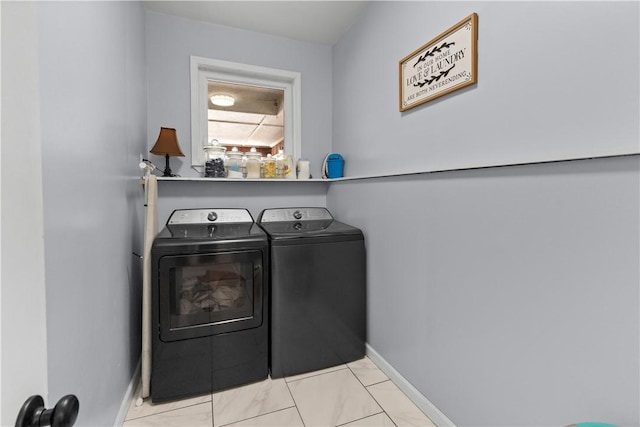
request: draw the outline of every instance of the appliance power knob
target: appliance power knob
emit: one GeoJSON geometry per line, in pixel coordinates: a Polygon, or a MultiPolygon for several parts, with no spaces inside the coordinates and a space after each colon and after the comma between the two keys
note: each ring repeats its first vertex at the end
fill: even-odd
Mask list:
{"type": "Polygon", "coordinates": [[[217,214],[213,211],[212,211],[208,213],[207,218],[210,221],[214,221],[218,218],[217,214]]]}
{"type": "Polygon", "coordinates": [[[302,215],[300,211],[296,211],[293,213],[293,217],[298,220],[300,220],[302,217],[302,215]]]}

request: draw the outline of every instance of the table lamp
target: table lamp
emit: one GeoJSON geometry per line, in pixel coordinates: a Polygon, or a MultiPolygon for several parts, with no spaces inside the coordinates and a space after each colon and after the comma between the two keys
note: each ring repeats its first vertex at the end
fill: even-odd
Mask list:
{"type": "Polygon", "coordinates": [[[184,157],[184,155],[180,149],[176,133],[176,129],[161,127],[160,133],[156,142],[149,152],[158,155],[164,155],[166,160],[166,164],[163,176],[166,177],[176,176],[172,173],[170,166],[169,161],[169,156],[177,156],[184,157]]]}

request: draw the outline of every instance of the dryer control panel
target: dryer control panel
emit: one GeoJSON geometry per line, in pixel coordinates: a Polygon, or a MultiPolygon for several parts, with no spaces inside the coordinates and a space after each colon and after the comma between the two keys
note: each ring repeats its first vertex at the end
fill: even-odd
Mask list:
{"type": "Polygon", "coordinates": [[[264,210],[259,221],[261,223],[275,222],[304,221],[333,220],[333,218],[329,211],[325,208],[313,207],[315,208],[284,208],[268,209],[264,210]]]}
{"type": "Polygon", "coordinates": [[[232,209],[189,209],[175,210],[168,219],[167,225],[198,224],[225,223],[252,223],[253,219],[247,209],[232,209]]]}

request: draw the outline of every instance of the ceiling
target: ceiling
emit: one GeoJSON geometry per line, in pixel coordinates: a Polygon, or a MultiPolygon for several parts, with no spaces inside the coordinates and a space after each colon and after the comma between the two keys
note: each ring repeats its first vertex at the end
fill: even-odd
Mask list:
{"type": "Polygon", "coordinates": [[[344,1],[237,1],[144,1],[145,9],[194,20],[259,32],[285,37],[301,41],[332,45],[336,43],[372,0],[344,1]]]}

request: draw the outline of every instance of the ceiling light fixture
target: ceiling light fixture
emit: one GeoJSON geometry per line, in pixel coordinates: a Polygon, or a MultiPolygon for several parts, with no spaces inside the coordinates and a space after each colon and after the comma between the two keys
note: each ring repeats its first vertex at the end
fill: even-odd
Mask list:
{"type": "Polygon", "coordinates": [[[233,106],[235,102],[235,100],[232,96],[220,94],[215,94],[210,97],[211,102],[215,105],[225,107],[233,106]]]}

